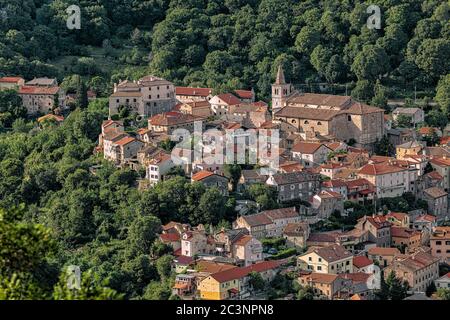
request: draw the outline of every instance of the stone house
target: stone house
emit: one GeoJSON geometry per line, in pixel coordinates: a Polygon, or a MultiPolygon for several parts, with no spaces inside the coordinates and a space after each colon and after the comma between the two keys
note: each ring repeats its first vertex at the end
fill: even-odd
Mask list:
{"type": "Polygon", "coordinates": [[[1,77],[0,80],[0,91],[3,90],[18,90],[20,86],[23,86],[25,81],[24,80],[23,78],[19,77],[1,77]]]}
{"type": "Polygon", "coordinates": [[[305,249],[307,240],[309,238],[310,232],[310,227],[308,223],[299,222],[301,223],[290,223],[286,225],[283,231],[283,237],[286,241],[286,245],[289,247],[292,247],[300,249],[305,249]]]}
{"type": "Polygon", "coordinates": [[[278,191],[278,202],[284,202],[292,200],[301,200],[306,201],[315,194],[316,194],[320,187],[320,176],[321,175],[304,171],[302,172],[295,172],[270,174],[266,182],[267,185],[272,186],[278,191]]]}
{"type": "Polygon", "coordinates": [[[238,105],[242,103],[242,101],[232,94],[228,93],[223,93],[225,94],[220,94],[215,96],[209,100],[209,101],[211,105],[211,111],[213,115],[225,115],[229,113],[230,107],[238,105]]]}
{"type": "Polygon", "coordinates": [[[364,217],[360,218],[355,226],[355,229],[363,231],[368,231],[369,235],[369,241],[376,243],[376,247],[382,247],[386,248],[391,246],[391,222],[386,221],[385,217],[379,216],[374,216],[370,217],[365,215],[364,217]]]}
{"type": "Polygon", "coordinates": [[[425,292],[430,284],[432,284],[439,276],[439,259],[426,252],[420,251],[407,255],[399,255],[394,258],[391,264],[384,269],[384,275],[386,279],[392,271],[397,277],[405,281],[409,284],[411,292],[425,292]]]}
{"type": "Polygon", "coordinates": [[[120,108],[124,107],[128,108],[130,112],[133,112],[145,117],[148,117],[165,112],[171,111],[176,104],[175,91],[174,85],[170,82],[164,79],[153,76],[145,76],[136,81],[121,81],[117,84],[114,84],[114,91],[109,100],[109,112],[110,116],[118,113],[120,108]]]}
{"type": "Polygon", "coordinates": [[[327,156],[332,150],[324,144],[318,143],[303,142],[299,142],[293,146],[291,151],[292,153],[292,158],[299,161],[303,166],[308,167],[313,167],[318,166],[327,161],[327,156]]]}
{"type": "Polygon", "coordinates": [[[434,215],[439,219],[437,220],[442,220],[448,217],[448,193],[441,188],[437,187],[431,187],[423,191],[423,198],[428,204],[428,211],[434,215]]]}
{"type": "Polygon", "coordinates": [[[325,191],[325,190],[313,196],[311,208],[313,213],[317,215],[318,217],[323,219],[327,219],[337,210],[340,214],[344,214],[344,204],[343,197],[338,193],[331,191],[325,191]]]}
{"type": "Polygon", "coordinates": [[[289,223],[297,223],[301,221],[299,213],[295,210],[295,206],[290,208],[285,208],[263,211],[257,214],[247,215],[238,217],[233,223],[233,229],[242,228],[246,228],[249,232],[252,235],[258,239],[269,237],[281,237],[284,229],[289,223]]]}
{"type": "Polygon", "coordinates": [[[227,196],[228,194],[228,185],[229,181],[227,177],[214,173],[210,171],[202,170],[192,175],[191,180],[192,182],[196,181],[201,183],[206,186],[205,187],[209,188],[214,187],[218,189],[221,193],[222,195],[227,196]]]}
{"type": "Polygon", "coordinates": [[[400,108],[396,108],[392,113],[394,122],[395,121],[397,121],[399,116],[403,115],[409,118],[412,125],[416,125],[425,121],[425,114],[423,110],[419,108],[414,108],[398,107],[400,108]]]}
{"type": "Polygon", "coordinates": [[[345,273],[353,273],[353,257],[352,253],[341,246],[334,244],[333,245],[324,247],[317,248],[311,247],[308,251],[297,258],[297,264],[302,270],[306,270],[318,273],[334,274],[345,273]]]}
{"type": "Polygon", "coordinates": [[[176,96],[177,100],[181,102],[182,103],[187,103],[197,101],[208,101],[213,97],[212,93],[213,89],[211,88],[204,88],[184,87],[177,87],[175,88],[176,96]]]}

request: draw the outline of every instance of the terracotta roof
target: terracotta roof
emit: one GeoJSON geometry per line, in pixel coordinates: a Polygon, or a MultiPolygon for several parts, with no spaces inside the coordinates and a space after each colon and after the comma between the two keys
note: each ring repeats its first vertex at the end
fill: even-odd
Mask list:
{"type": "Polygon", "coordinates": [[[373,248],[369,248],[368,253],[370,255],[390,256],[394,256],[400,254],[400,251],[396,248],[391,248],[375,247],[371,247],[373,248]]]}
{"type": "Polygon", "coordinates": [[[285,164],[281,164],[280,163],[279,168],[285,172],[299,172],[303,170],[304,168],[304,166],[299,163],[289,163],[285,164]]]}
{"type": "Polygon", "coordinates": [[[254,271],[260,273],[269,270],[274,269],[278,267],[280,263],[276,261],[264,261],[245,267],[235,268],[224,271],[217,273],[211,275],[211,277],[218,281],[220,283],[226,282],[237,279],[240,279],[246,276],[250,273],[254,271]]]}
{"type": "Polygon", "coordinates": [[[373,185],[368,181],[369,180],[362,178],[358,178],[360,179],[350,180],[345,182],[348,188],[351,189],[363,186],[368,185],[369,187],[373,185]]]}
{"type": "Polygon", "coordinates": [[[180,255],[174,259],[175,264],[182,265],[189,265],[195,260],[192,257],[180,255]]]}
{"type": "Polygon", "coordinates": [[[332,180],[324,181],[322,184],[323,186],[328,188],[337,187],[343,187],[347,186],[347,183],[345,181],[338,179],[334,179],[332,180]]]}
{"type": "Polygon", "coordinates": [[[343,196],[339,193],[332,191],[326,190],[322,190],[318,195],[319,197],[324,199],[329,198],[336,198],[341,199],[342,197],[343,196]]]}
{"type": "Polygon", "coordinates": [[[359,174],[370,175],[380,175],[387,174],[404,171],[408,169],[396,166],[392,165],[390,165],[387,163],[375,163],[373,164],[367,164],[361,168],[358,172],[359,174]]]}
{"type": "Polygon", "coordinates": [[[332,262],[340,260],[347,258],[352,257],[352,253],[348,251],[343,247],[339,245],[334,244],[326,247],[316,248],[311,249],[306,253],[314,252],[328,262],[332,262]]]}
{"type": "Polygon", "coordinates": [[[358,294],[353,294],[350,299],[350,300],[355,301],[359,301],[359,300],[363,301],[367,299],[363,297],[358,294]]]}
{"type": "Polygon", "coordinates": [[[409,238],[420,235],[421,233],[418,231],[403,227],[397,227],[393,226],[392,228],[391,226],[391,235],[392,237],[401,238],[409,238]]]}
{"type": "Polygon", "coordinates": [[[184,114],[179,112],[173,111],[170,112],[166,112],[161,114],[158,114],[150,118],[148,121],[150,125],[163,126],[168,126],[181,124],[194,122],[195,121],[200,121],[204,119],[201,117],[196,116],[188,114],[184,114]]]}
{"type": "Polygon", "coordinates": [[[352,280],[353,283],[361,283],[361,282],[365,283],[370,276],[370,274],[358,272],[356,273],[345,273],[339,274],[339,276],[340,278],[352,280]]]}
{"type": "Polygon", "coordinates": [[[258,226],[271,224],[273,222],[272,221],[269,217],[264,214],[260,213],[259,213],[251,215],[243,216],[242,217],[247,224],[252,227],[258,226]]]}
{"type": "Polygon", "coordinates": [[[376,229],[386,228],[391,226],[391,223],[387,221],[385,216],[377,216],[373,217],[369,216],[365,216],[359,219],[358,218],[358,222],[363,221],[367,221],[373,225],[376,229]]]}
{"type": "Polygon", "coordinates": [[[235,245],[240,246],[245,246],[248,242],[252,240],[254,238],[250,235],[243,235],[243,236],[238,239],[238,240],[234,242],[235,245]]]}
{"type": "Polygon", "coordinates": [[[134,137],[127,136],[115,142],[116,146],[117,145],[123,146],[132,142],[137,141],[134,137]]]}
{"type": "Polygon", "coordinates": [[[418,132],[422,135],[430,135],[434,133],[437,129],[432,127],[423,127],[419,128],[418,132]]]}
{"type": "Polygon", "coordinates": [[[115,129],[109,129],[111,130],[107,130],[103,136],[103,139],[109,141],[116,141],[126,136],[126,135],[127,134],[122,131],[115,129]]]}
{"type": "Polygon", "coordinates": [[[357,256],[353,257],[353,265],[358,268],[362,268],[370,265],[373,264],[373,261],[369,259],[365,256],[357,256]]]}
{"type": "Polygon", "coordinates": [[[339,279],[339,275],[335,274],[317,273],[314,272],[309,274],[303,275],[301,275],[300,278],[304,278],[307,282],[323,284],[330,284],[334,282],[338,277],[339,279]]]}
{"type": "Polygon", "coordinates": [[[119,121],[108,119],[110,120],[103,121],[102,126],[104,128],[105,128],[113,124],[117,124],[119,126],[123,126],[123,121],[119,121]]]}
{"type": "Polygon", "coordinates": [[[172,159],[171,154],[169,154],[163,151],[162,151],[158,153],[151,159],[150,159],[148,163],[153,165],[157,165],[166,161],[168,161],[172,159]]]}
{"type": "Polygon", "coordinates": [[[238,97],[242,99],[252,99],[253,97],[253,92],[250,90],[235,90],[234,92],[237,96],[238,97]]]}
{"type": "Polygon", "coordinates": [[[417,252],[407,256],[403,255],[401,255],[395,258],[395,264],[399,264],[404,266],[406,268],[415,271],[422,269],[429,266],[434,263],[438,262],[441,259],[437,257],[433,257],[431,254],[421,251],[417,252]]]}
{"type": "Polygon", "coordinates": [[[426,190],[422,191],[431,197],[434,198],[438,198],[442,197],[447,196],[447,192],[443,189],[438,187],[430,187],[432,188],[424,189],[426,190]]]}
{"type": "Polygon", "coordinates": [[[165,234],[161,234],[160,237],[161,241],[166,242],[172,242],[179,241],[180,239],[180,235],[177,233],[163,233],[165,234]]]}
{"type": "Polygon", "coordinates": [[[264,214],[269,218],[272,220],[289,218],[298,217],[299,215],[296,210],[295,207],[291,207],[287,208],[283,208],[270,210],[263,211],[259,214],[264,214]]]}
{"type": "Polygon", "coordinates": [[[304,234],[307,228],[307,224],[303,223],[288,223],[285,227],[283,231],[283,234],[289,236],[304,236],[304,234]]]}
{"type": "Polygon", "coordinates": [[[285,117],[292,118],[307,119],[318,120],[329,121],[341,112],[339,110],[317,109],[287,106],[275,113],[275,117],[285,117]]]}
{"type": "Polygon", "coordinates": [[[176,95],[187,96],[197,96],[206,97],[212,93],[212,89],[210,88],[203,88],[185,87],[175,87],[176,95]]]}
{"type": "Polygon", "coordinates": [[[430,172],[426,174],[424,174],[432,179],[437,180],[441,180],[443,179],[442,175],[441,175],[436,171],[432,171],[430,172]]]}
{"type": "Polygon", "coordinates": [[[137,130],[137,133],[140,135],[142,135],[152,130],[148,129],[149,128],[141,128],[137,130]]]}
{"type": "Polygon", "coordinates": [[[194,181],[200,181],[207,177],[214,175],[215,175],[214,173],[209,171],[203,170],[194,174],[191,178],[194,181]]]}
{"type": "Polygon", "coordinates": [[[31,86],[21,86],[19,89],[18,93],[21,94],[25,94],[44,95],[53,95],[57,94],[60,89],[59,87],[51,87],[31,86]]]}
{"type": "Polygon", "coordinates": [[[203,272],[207,273],[214,274],[228,270],[238,268],[234,265],[204,260],[200,260],[196,262],[196,268],[199,272],[203,272]]]}
{"type": "Polygon", "coordinates": [[[450,158],[444,157],[434,157],[429,161],[433,164],[440,166],[450,166],[450,158]]]}
{"type": "Polygon", "coordinates": [[[307,105],[329,106],[333,107],[342,108],[350,104],[352,100],[350,96],[345,96],[325,94],[307,93],[302,93],[294,96],[293,98],[289,99],[290,104],[291,103],[307,105]]]}
{"type": "Polygon", "coordinates": [[[321,146],[326,146],[320,143],[299,142],[298,142],[292,148],[292,152],[297,152],[305,154],[312,154],[316,152],[321,146]]]}
{"type": "Polygon", "coordinates": [[[414,221],[422,221],[431,222],[435,222],[437,218],[434,216],[427,214],[420,216],[414,221]]]}
{"type": "Polygon", "coordinates": [[[387,214],[386,217],[392,217],[396,219],[397,220],[402,221],[407,215],[406,213],[398,212],[391,212],[387,214]]]}
{"type": "Polygon", "coordinates": [[[319,232],[311,233],[307,241],[310,242],[327,242],[332,243],[336,241],[338,234],[338,232],[332,231],[330,232],[319,232]]]}
{"type": "Polygon", "coordinates": [[[143,94],[139,91],[117,91],[110,95],[110,97],[141,97],[142,95],[143,94]]]}
{"type": "Polygon", "coordinates": [[[223,101],[228,105],[236,105],[241,104],[241,101],[235,96],[229,93],[225,93],[223,94],[219,94],[218,97],[219,98],[223,101]]]}
{"type": "Polygon", "coordinates": [[[23,78],[19,77],[1,77],[0,80],[0,82],[7,83],[16,83],[20,81],[21,80],[23,80],[23,78]]]}

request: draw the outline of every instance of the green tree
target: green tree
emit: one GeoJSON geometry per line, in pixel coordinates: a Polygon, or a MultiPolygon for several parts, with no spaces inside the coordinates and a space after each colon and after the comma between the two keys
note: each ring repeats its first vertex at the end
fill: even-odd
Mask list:
{"type": "Polygon", "coordinates": [[[438,104],[440,106],[441,110],[445,115],[449,115],[450,113],[450,74],[446,74],[448,75],[442,77],[439,82],[436,88],[436,93],[435,100],[438,104]]]}
{"type": "Polygon", "coordinates": [[[409,287],[407,283],[405,282],[396,277],[395,272],[391,271],[386,280],[386,285],[388,289],[389,293],[389,299],[392,300],[403,300],[407,295],[407,291],[409,287]]]}
{"type": "Polygon", "coordinates": [[[437,296],[442,300],[450,300],[450,289],[440,288],[437,291],[437,296]]]}
{"type": "Polygon", "coordinates": [[[225,176],[229,178],[231,183],[233,187],[232,190],[235,191],[238,183],[241,176],[241,166],[236,164],[225,164],[223,168],[225,176]]]}
{"type": "Polygon", "coordinates": [[[297,295],[297,300],[313,300],[314,298],[314,292],[312,287],[308,286],[304,287],[301,287],[298,292],[297,295]]]}
{"type": "Polygon", "coordinates": [[[412,120],[410,116],[402,114],[399,114],[396,120],[396,125],[397,127],[406,128],[410,128],[412,125],[412,120]]]}
{"type": "Polygon", "coordinates": [[[266,283],[265,281],[260,274],[254,271],[252,271],[249,275],[249,285],[256,291],[260,291],[264,289],[266,285],[266,283]]]}
{"type": "Polygon", "coordinates": [[[55,286],[53,296],[54,300],[120,300],[124,297],[116,292],[116,291],[105,286],[95,274],[90,270],[86,271],[81,274],[81,281],[79,289],[75,288],[70,288],[68,285],[68,277],[67,273],[63,272],[60,279],[59,283],[55,286]]]}

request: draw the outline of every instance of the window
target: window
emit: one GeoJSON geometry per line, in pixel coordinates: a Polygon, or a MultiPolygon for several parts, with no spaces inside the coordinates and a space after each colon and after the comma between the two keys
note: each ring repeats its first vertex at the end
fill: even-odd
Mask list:
{"type": "Polygon", "coordinates": [[[149,95],[149,99],[152,99],[152,97],[153,96],[149,95]]]}
{"type": "Polygon", "coordinates": [[[136,102],[137,101],[135,97],[133,100],[133,102],[136,102]]]}
{"type": "Polygon", "coordinates": [[[352,121],[351,116],[352,115],[348,115],[348,121],[352,121]]]}
{"type": "Polygon", "coordinates": [[[440,241],[436,241],[436,245],[441,245],[443,243],[440,241]]]}
{"type": "Polygon", "coordinates": [[[119,103],[119,99],[116,99],[116,103],[119,103]]]}
{"type": "Polygon", "coordinates": [[[318,261],[321,262],[322,262],[322,258],[318,258],[318,261]]]}
{"type": "Polygon", "coordinates": [[[318,123],[317,121],[317,125],[321,125],[323,124],[319,121],[318,123]]]}
{"type": "Polygon", "coordinates": [[[304,120],[304,124],[309,124],[309,121],[306,120],[305,122],[304,120]]]}
{"type": "Polygon", "coordinates": [[[312,261],[312,257],[308,257],[308,261],[312,261]]]}
{"type": "Polygon", "coordinates": [[[322,267],[321,266],[317,266],[317,270],[321,271],[322,269],[322,267]]]}

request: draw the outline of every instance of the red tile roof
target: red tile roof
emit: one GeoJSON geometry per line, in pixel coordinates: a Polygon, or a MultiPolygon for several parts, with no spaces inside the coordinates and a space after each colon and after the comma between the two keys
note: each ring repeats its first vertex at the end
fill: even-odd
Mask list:
{"type": "Polygon", "coordinates": [[[312,154],[316,152],[323,144],[319,143],[299,142],[292,147],[292,152],[297,152],[305,154],[312,154]]]}
{"type": "Polygon", "coordinates": [[[343,274],[340,274],[339,276],[344,279],[349,279],[353,281],[355,283],[367,282],[367,280],[370,276],[370,274],[364,273],[347,273],[343,274]]]}
{"type": "Polygon", "coordinates": [[[216,273],[210,276],[220,283],[226,282],[237,279],[240,279],[246,276],[250,273],[254,271],[259,273],[276,268],[281,264],[277,261],[262,261],[264,262],[257,263],[246,267],[236,268],[231,269],[216,273]]]}
{"type": "Polygon", "coordinates": [[[16,83],[20,81],[21,80],[23,80],[23,78],[19,77],[2,77],[1,79],[0,77],[0,82],[9,83],[16,83]]]}
{"type": "Polygon", "coordinates": [[[419,236],[421,233],[418,231],[403,227],[393,227],[395,226],[391,227],[391,235],[392,237],[401,238],[410,238],[415,236],[419,236]]]}
{"type": "Polygon", "coordinates": [[[175,88],[176,92],[176,95],[187,96],[199,96],[206,97],[212,93],[212,89],[210,88],[204,88],[184,87],[177,87],[175,88]]]}
{"type": "Polygon", "coordinates": [[[369,248],[368,253],[370,255],[390,256],[394,256],[400,254],[400,251],[396,248],[390,248],[376,247],[372,247],[374,248],[369,248]]]}
{"type": "Polygon", "coordinates": [[[353,265],[358,268],[362,268],[370,265],[373,264],[373,261],[369,259],[365,256],[357,256],[353,257],[353,265]]]}
{"type": "Polygon", "coordinates": [[[193,175],[191,179],[194,181],[200,181],[207,177],[214,175],[214,173],[209,171],[203,170],[202,170],[193,175]]]}
{"type": "Polygon", "coordinates": [[[334,282],[340,276],[336,274],[316,273],[312,272],[314,273],[303,275],[301,275],[300,278],[304,278],[307,282],[323,284],[330,284],[334,282]]]}
{"type": "Polygon", "coordinates": [[[440,166],[450,166],[450,159],[446,157],[434,157],[429,161],[433,164],[440,166]]]}
{"type": "Polygon", "coordinates": [[[161,241],[166,242],[172,242],[179,241],[180,239],[180,235],[177,233],[163,233],[165,234],[161,234],[160,237],[161,241]]]}
{"type": "Polygon", "coordinates": [[[317,248],[313,248],[307,251],[307,253],[314,252],[328,262],[332,262],[340,260],[347,258],[352,257],[352,254],[343,247],[339,245],[334,244],[326,247],[317,248]]]}
{"type": "Polygon", "coordinates": [[[442,180],[443,179],[442,175],[440,175],[437,171],[434,171],[430,172],[426,174],[424,174],[432,179],[438,180],[442,180]]]}
{"type": "Polygon", "coordinates": [[[221,94],[217,96],[222,100],[228,105],[236,105],[241,104],[241,101],[235,96],[229,93],[224,93],[226,94],[221,94]]]}
{"type": "Polygon", "coordinates": [[[53,95],[57,94],[60,88],[58,87],[51,87],[33,86],[22,86],[21,88],[20,86],[18,93],[21,94],[25,94],[44,95],[53,95]]]}
{"type": "Polygon", "coordinates": [[[201,117],[188,114],[184,114],[176,111],[169,111],[171,112],[167,112],[160,114],[158,114],[150,118],[148,121],[150,125],[162,126],[166,126],[175,125],[194,122],[195,121],[200,121],[204,119],[201,117]]]}
{"type": "Polygon", "coordinates": [[[250,90],[235,90],[234,92],[239,98],[244,99],[252,99],[253,97],[253,92],[250,90]]]}
{"type": "Polygon", "coordinates": [[[126,136],[128,137],[124,137],[116,142],[114,143],[121,146],[123,146],[130,143],[134,141],[135,141],[137,140],[133,137],[132,137],[126,136]]]}
{"type": "Polygon", "coordinates": [[[361,168],[358,172],[359,174],[370,175],[380,175],[387,174],[404,171],[409,169],[397,167],[399,166],[390,165],[387,163],[376,163],[372,164],[367,164],[361,168]]]}

